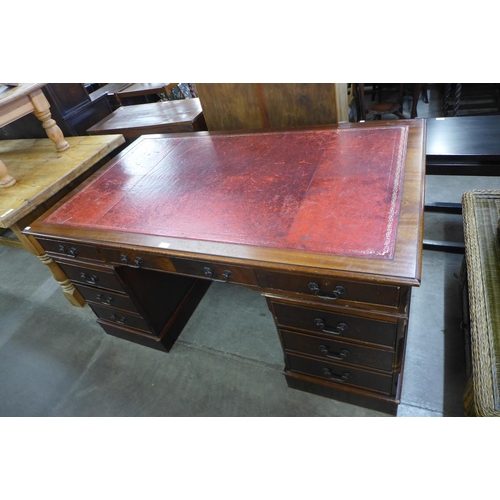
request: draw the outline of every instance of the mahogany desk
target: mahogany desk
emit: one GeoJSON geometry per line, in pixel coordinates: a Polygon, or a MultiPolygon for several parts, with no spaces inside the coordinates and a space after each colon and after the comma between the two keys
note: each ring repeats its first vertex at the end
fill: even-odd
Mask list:
{"type": "Polygon", "coordinates": [[[206,132],[142,136],[68,197],[23,231],[58,262],[96,314],[106,333],[168,352],[212,281],[243,285],[263,294],[273,315],[284,352],[286,380],[292,387],[395,414],[401,391],[411,288],[420,284],[423,224],[425,164],[425,121],[409,120],[251,133],[206,132]]]}

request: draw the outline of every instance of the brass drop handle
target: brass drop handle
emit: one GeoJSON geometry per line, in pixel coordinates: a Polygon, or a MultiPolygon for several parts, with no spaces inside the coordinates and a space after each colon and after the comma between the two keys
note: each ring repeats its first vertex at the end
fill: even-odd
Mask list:
{"type": "Polygon", "coordinates": [[[78,250],[74,247],[70,247],[69,249],[63,245],[59,245],[59,252],[72,257],[76,257],[78,253],[78,250]]]}
{"type": "Polygon", "coordinates": [[[330,368],[323,368],[323,374],[332,380],[342,382],[348,381],[353,377],[347,372],[342,373],[342,375],[337,375],[332,372],[330,368]]]}
{"type": "Polygon", "coordinates": [[[87,273],[83,272],[81,272],[80,277],[86,282],[90,284],[95,285],[99,280],[98,276],[94,275],[89,276],[87,273]]]}
{"type": "Polygon", "coordinates": [[[324,333],[336,335],[339,335],[348,330],[348,326],[347,324],[342,322],[338,323],[335,330],[328,329],[325,324],[323,320],[320,318],[315,318],[314,321],[315,325],[324,333]]]}
{"type": "Polygon", "coordinates": [[[345,288],[341,286],[336,286],[332,292],[332,295],[324,295],[320,294],[320,287],[317,283],[311,282],[308,286],[311,291],[319,298],[326,300],[336,300],[340,297],[338,296],[345,294],[346,292],[345,288]]]}
{"type": "Polygon", "coordinates": [[[113,297],[111,296],[104,297],[102,294],[98,293],[97,295],[96,293],[96,299],[99,300],[103,304],[111,305],[111,303],[113,299],[113,297]]]}
{"type": "Polygon", "coordinates": [[[341,350],[338,354],[336,353],[332,353],[326,345],[319,345],[319,350],[327,357],[331,359],[338,360],[345,360],[349,355],[350,357],[350,353],[349,351],[345,349],[341,350]]]}
{"type": "Polygon", "coordinates": [[[110,317],[111,319],[112,320],[119,324],[124,324],[126,320],[126,317],[124,316],[120,316],[113,313],[112,313],[110,317]]]}
{"type": "Polygon", "coordinates": [[[226,283],[232,275],[231,271],[227,270],[225,270],[222,274],[223,279],[218,279],[216,278],[214,273],[210,267],[204,267],[204,274],[213,281],[216,282],[226,283]]]}
{"type": "Polygon", "coordinates": [[[120,257],[120,261],[129,267],[134,268],[140,268],[143,263],[143,259],[140,257],[136,257],[133,264],[130,264],[126,255],[121,253],[120,257]]]}

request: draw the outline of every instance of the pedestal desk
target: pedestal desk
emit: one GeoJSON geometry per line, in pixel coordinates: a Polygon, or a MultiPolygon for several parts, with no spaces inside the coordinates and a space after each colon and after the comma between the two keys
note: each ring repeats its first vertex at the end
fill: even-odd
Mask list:
{"type": "Polygon", "coordinates": [[[283,352],[288,386],[395,414],[400,399],[411,290],[420,283],[423,225],[425,164],[425,121],[410,120],[248,133],[206,132],[142,136],[93,177],[23,232],[37,241],[61,267],[86,299],[104,330],[109,334],[168,352],[212,281],[244,285],[263,294],[274,317],[283,352]]]}

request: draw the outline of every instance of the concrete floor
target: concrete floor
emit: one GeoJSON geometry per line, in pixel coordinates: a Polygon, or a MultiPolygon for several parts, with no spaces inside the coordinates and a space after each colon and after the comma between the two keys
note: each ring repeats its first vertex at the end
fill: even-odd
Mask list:
{"type": "MultiPolygon", "coordinates": [[[[281,350],[273,322],[264,300],[258,293],[241,287],[213,284],[169,355],[107,336],[95,321],[95,316],[89,308],[74,308],[67,302],[49,271],[38,259],[22,249],[0,246],[0,416],[302,416],[385,417],[385,414],[287,388],[282,372],[283,364],[281,350]]],[[[424,250],[422,286],[413,290],[402,397],[397,417],[459,417],[463,415],[464,357],[458,278],[463,255],[424,250]]],[[[463,192],[473,188],[500,188],[498,178],[428,177],[426,195],[428,201],[459,201],[463,192]]],[[[426,214],[425,238],[456,241],[463,239],[461,216],[426,214]]],[[[419,117],[440,116],[438,91],[431,90],[430,105],[419,103],[419,117]]]]}

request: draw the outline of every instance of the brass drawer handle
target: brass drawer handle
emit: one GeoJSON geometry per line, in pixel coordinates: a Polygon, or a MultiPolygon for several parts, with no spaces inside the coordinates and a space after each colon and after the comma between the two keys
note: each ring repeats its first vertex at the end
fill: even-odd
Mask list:
{"type": "Polygon", "coordinates": [[[231,271],[227,270],[225,270],[222,274],[223,279],[216,279],[215,275],[210,267],[204,267],[204,274],[213,281],[216,282],[226,283],[232,275],[231,271]]]}
{"type": "Polygon", "coordinates": [[[319,350],[327,357],[331,359],[338,360],[345,360],[349,355],[350,357],[350,353],[349,351],[345,349],[341,350],[338,354],[336,353],[332,353],[326,345],[319,345],[319,350]]]}
{"type": "Polygon", "coordinates": [[[323,333],[331,334],[335,335],[339,335],[343,333],[348,330],[348,325],[345,323],[341,322],[336,326],[336,330],[331,330],[326,327],[324,321],[320,318],[315,318],[314,321],[316,327],[320,328],[323,333]]]}
{"type": "Polygon", "coordinates": [[[99,280],[98,276],[94,275],[89,276],[87,273],[83,272],[81,272],[80,275],[80,277],[88,283],[93,285],[97,284],[97,283],[99,280]]]}
{"type": "Polygon", "coordinates": [[[124,316],[120,316],[113,313],[112,313],[110,317],[111,319],[112,320],[119,324],[124,324],[126,320],[126,317],[124,316]]]}
{"type": "Polygon", "coordinates": [[[134,261],[134,264],[130,264],[126,255],[122,254],[120,256],[120,261],[129,267],[134,268],[140,268],[143,263],[143,259],[140,257],[136,257],[134,261]]]}
{"type": "Polygon", "coordinates": [[[330,368],[323,368],[323,374],[332,380],[343,382],[348,381],[353,377],[347,372],[342,373],[342,375],[337,375],[332,372],[330,368]]]}
{"type": "Polygon", "coordinates": [[[317,283],[311,282],[308,286],[311,291],[319,298],[326,300],[336,300],[340,297],[338,296],[345,294],[346,292],[345,288],[341,286],[336,286],[334,290],[332,291],[332,295],[321,295],[320,292],[320,287],[317,283]]]}
{"type": "Polygon", "coordinates": [[[78,251],[75,247],[68,248],[63,245],[59,245],[59,249],[58,247],[59,252],[72,257],[77,257],[78,251]]]}
{"type": "Polygon", "coordinates": [[[113,299],[113,297],[111,296],[104,297],[102,294],[98,293],[97,295],[96,293],[96,299],[100,301],[103,304],[111,305],[111,303],[113,299]]]}

